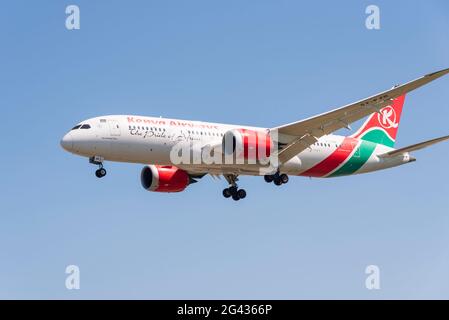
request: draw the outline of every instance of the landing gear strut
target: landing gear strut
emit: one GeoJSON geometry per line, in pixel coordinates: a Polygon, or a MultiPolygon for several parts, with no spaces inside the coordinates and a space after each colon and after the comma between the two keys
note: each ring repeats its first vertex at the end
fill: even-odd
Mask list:
{"type": "Polygon", "coordinates": [[[226,199],[232,197],[233,201],[237,201],[246,197],[246,191],[243,189],[239,189],[237,184],[236,182],[238,179],[236,175],[224,175],[225,179],[227,180],[230,185],[229,187],[224,189],[223,191],[223,195],[226,199]]]}
{"type": "Polygon", "coordinates": [[[280,185],[288,183],[289,179],[288,175],[286,174],[281,174],[278,172],[274,173],[276,174],[270,175],[266,175],[264,176],[264,180],[268,183],[274,182],[275,185],[280,186],[280,185]]]}
{"type": "Polygon", "coordinates": [[[99,169],[95,171],[95,174],[97,178],[101,178],[105,176],[107,173],[106,169],[103,168],[103,160],[105,160],[101,157],[96,156],[94,157],[89,158],[89,162],[92,164],[100,166],[99,167],[99,169]]]}

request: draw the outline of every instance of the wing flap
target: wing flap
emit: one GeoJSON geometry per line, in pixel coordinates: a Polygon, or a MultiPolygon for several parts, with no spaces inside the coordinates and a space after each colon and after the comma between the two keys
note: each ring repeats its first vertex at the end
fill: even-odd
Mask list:
{"type": "Polygon", "coordinates": [[[308,148],[313,144],[319,140],[314,136],[309,134],[307,134],[302,137],[297,139],[296,139],[290,143],[285,147],[278,153],[278,158],[281,163],[283,163],[287,161],[297,155],[300,151],[298,153],[298,150],[304,150],[308,148]]]}

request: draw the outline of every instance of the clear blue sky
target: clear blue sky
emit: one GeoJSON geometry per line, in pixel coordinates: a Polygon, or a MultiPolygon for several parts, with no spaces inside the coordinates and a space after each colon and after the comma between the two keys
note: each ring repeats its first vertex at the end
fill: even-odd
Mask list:
{"type": "MultiPolygon", "coordinates": [[[[220,196],[225,183],[207,177],[180,194],[160,194],[143,191],[139,181],[141,165],[107,163],[108,177],[98,181],[86,159],[63,152],[58,143],[63,134],[80,120],[103,114],[136,114],[244,124],[270,127],[300,119],[346,104],[422,75],[449,66],[449,4],[445,1],[315,1],[307,4],[294,1],[51,1],[10,1],[0,6],[2,146],[0,197],[0,298],[369,298],[449,298],[449,237],[448,180],[449,143],[444,143],[417,153],[418,162],[378,173],[330,180],[292,178],[289,184],[278,188],[258,177],[240,179],[249,196],[243,201],[233,202],[220,196]],[[381,271],[381,290],[371,292],[364,287],[366,265],[377,264],[381,271]],[[65,6],[78,3],[81,11],[81,30],[65,30],[65,6]],[[371,3],[381,7],[381,31],[365,29],[365,7],[371,3]],[[73,263],[81,268],[81,290],[65,289],[65,267],[73,263]]],[[[396,145],[403,146],[449,133],[449,78],[443,78],[408,95],[396,145]]]]}

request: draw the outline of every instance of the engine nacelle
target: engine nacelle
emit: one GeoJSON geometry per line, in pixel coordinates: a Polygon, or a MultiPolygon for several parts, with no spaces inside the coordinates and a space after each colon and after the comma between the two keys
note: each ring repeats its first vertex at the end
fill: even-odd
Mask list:
{"type": "Polygon", "coordinates": [[[268,159],[273,151],[274,144],[270,136],[267,132],[244,129],[235,129],[228,131],[224,134],[222,142],[222,148],[224,151],[225,155],[234,155],[238,157],[242,157],[245,159],[251,159],[262,160],[268,159]]]}
{"type": "Polygon", "coordinates": [[[143,168],[141,172],[141,183],[144,189],[155,192],[179,192],[184,190],[189,184],[190,179],[188,173],[174,166],[170,166],[148,165],[143,168]]]}

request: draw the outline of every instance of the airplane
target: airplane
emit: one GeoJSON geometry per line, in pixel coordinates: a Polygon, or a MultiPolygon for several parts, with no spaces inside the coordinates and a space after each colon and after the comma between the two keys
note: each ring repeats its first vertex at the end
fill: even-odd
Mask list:
{"type": "Polygon", "coordinates": [[[95,173],[98,178],[106,176],[104,161],[111,161],[144,164],[140,177],[142,188],[155,192],[179,192],[208,174],[214,178],[224,177],[229,185],[223,191],[223,196],[237,201],[246,197],[246,191],[238,186],[239,175],[263,176],[265,181],[279,186],[289,182],[289,175],[322,178],[330,178],[377,171],[409,163],[417,160],[409,153],[448,139],[449,135],[396,149],[394,147],[406,94],[448,73],[448,68],[424,76],[348,105],[302,120],[271,128],[267,128],[131,115],[111,115],[95,117],[80,122],[64,135],[60,143],[63,149],[74,154],[88,158],[90,163],[99,166],[95,173]],[[345,128],[351,129],[350,124],[367,117],[366,121],[354,134],[347,136],[335,135],[335,131],[345,128]]]}

